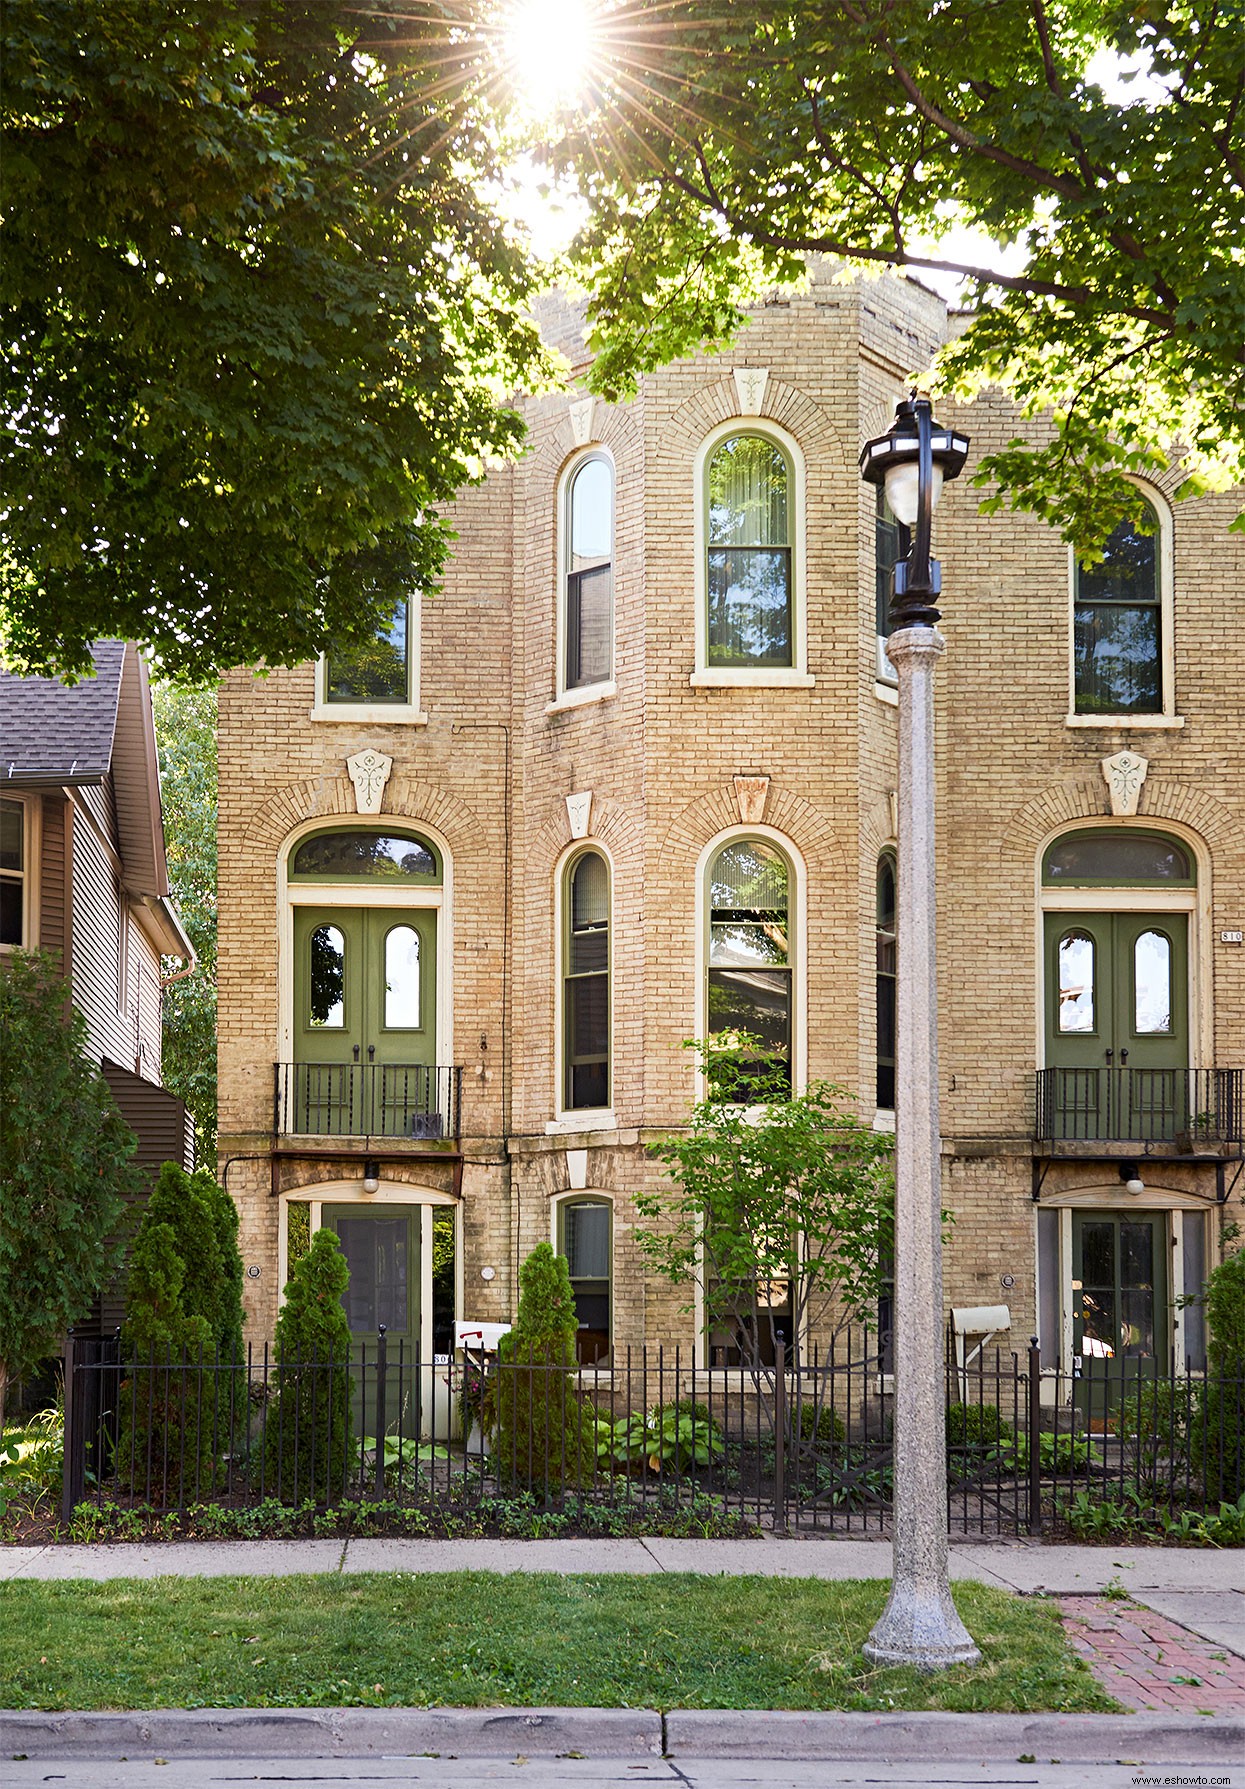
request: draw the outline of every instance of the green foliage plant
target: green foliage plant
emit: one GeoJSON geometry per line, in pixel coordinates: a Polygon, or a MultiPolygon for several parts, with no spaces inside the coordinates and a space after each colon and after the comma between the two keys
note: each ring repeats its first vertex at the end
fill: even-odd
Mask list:
{"type": "Polygon", "coordinates": [[[501,1339],[498,1352],[495,1456],[504,1481],[546,1494],[587,1481],[594,1470],[596,1449],[595,1420],[575,1389],[577,1319],[566,1259],[545,1242],[535,1247],[520,1267],[520,1298],[514,1326],[501,1339]]]}
{"type": "Polygon", "coordinates": [[[312,1500],[321,1504],[340,1496],[345,1485],[353,1432],[350,1330],[342,1300],[349,1281],[349,1269],[335,1233],[319,1228],[287,1282],[274,1336],[275,1394],[266,1411],[262,1456],[265,1493],[286,1504],[312,1500]]]}
{"type": "Polygon", "coordinates": [[[669,1470],[678,1472],[707,1467],[726,1453],[720,1428],[712,1422],[704,1406],[674,1403],[646,1412],[634,1412],[615,1421],[599,1423],[597,1441],[597,1458],[629,1470],[644,1469],[654,1474],[669,1470]]]}
{"type": "Polygon", "coordinates": [[[852,1112],[844,1089],[818,1081],[793,1098],[786,1084],[786,1065],[745,1034],[730,1038],[690,1043],[704,1070],[707,1095],[693,1106],[686,1129],[650,1146],[667,1168],[667,1182],[655,1190],[636,1193],[636,1208],[645,1225],[636,1235],[649,1266],[670,1282],[700,1292],[708,1329],[730,1335],[746,1370],[761,1378],[776,1341],[767,1290],[777,1282],[790,1287],[789,1363],[797,1371],[803,1363],[805,1334],[823,1334],[865,1318],[876,1306],[893,1248],[893,1138],[877,1132],[852,1112]]]}
{"type": "MultiPolygon", "coordinates": [[[[178,1491],[195,1496],[213,1485],[215,1389],[213,1329],[208,1315],[190,1308],[193,1292],[187,1297],[187,1268],[182,1250],[187,1233],[153,1215],[149,1204],[134,1240],[128,1278],[126,1316],[122,1331],[123,1375],[120,1388],[120,1417],[115,1453],[115,1474],[123,1487],[162,1499],[178,1491]]],[[[191,1225],[188,1233],[211,1238],[210,1228],[191,1225]]]]}
{"type": "Polygon", "coordinates": [[[54,1349],[67,1329],[86,1314],[122,1255],[126,1204],[139,1198],[145,1182],[131,1160],[137,1143],[89,1055],[85,1020],[73,1009],[57,962],[48,954],[15,952],[0,959],[0,1315],[0,1428],[9,1383],[54,1349]]]}
{"type": "MultiPolygon", "coordinates": [[[[230,1362],[242,1359],[242,1302],[243,1268],[237,1241],[239,1216],[231,1198],[205,1168],[189,1174],[176,1163],[166,1162],[161,1168],[140,1222],[138,1238],[146,1226],[167,1226],[173,1234],[173,1250],[183,1266],[181,1296],[184,1315],[206,1320],[205,1353],[230,1362]]],[[[132,1346],[136,1334],[130,1316],[137,1295],[132,1286],[127,1298],[127,1340],[132,1346]]]]}
{"type": "Polygon", "coordinates": [[[1194,1443],[1205,1464],[1207,1496],[1212,1500],[1234,1504],[1245,1491],[1245,1249],[1229,1254],[1207,1277],[1204,1300],[1208,1331],[1208,1373],[1205,1391],[1203,1423],[1194,1443]]]}
{"type": "Polygon", "coordinates": [[[999,1450],[1013,1439],[1013,1429],[1002,1416],[997,1406],[987,1403],[979,1404],[958,1402],[948,1405],[946,1415],[946,1440],[948,1448],[984,1453],[999,1450]]]}

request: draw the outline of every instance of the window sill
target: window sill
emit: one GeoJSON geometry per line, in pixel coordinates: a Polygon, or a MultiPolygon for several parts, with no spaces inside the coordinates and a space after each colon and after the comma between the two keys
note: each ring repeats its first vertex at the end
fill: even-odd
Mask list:
{"type": "Polygon", "coordinates": [[[316,703],[309,714],[313,722],[331,722],[426,726],[429,720],[428,713],[409,704],[328,704],[316,703]]]}
{"type": "Polygon", "coordinates": [[[899,698],[897,686],[889,681],[883,681],[879,679],[874,681],[873,692],[876,698],[885,704],[894,707],[898,706],[899,698]]]}
{"type": "Polygon", "coordinates": [[[610,680],[579,689],[562,692],[556,699],[545,704],[544,714],[553,714],[607,701],[617,696],[617,683],[610,680]]]}
{"type": "Polygon", "coordinates": [[[888,1134],[894,1134],[896,1130],[896,1115],[894,1109],[879,1108],[875,1110],[871,1125],[872,1129],[876,1132],[888,1134]]]}
{"type": "Polygon", "coordinates": [[[619,1129],[616,1116],[612,1110],[602,1109],[592,1109],[560,1115],[557,1119],[545,1123],[545,1135],[566,1135],[591,1131],[611,1131],[619,1129]]]}
{"type": "Polygon", "coordinates": [[[1108,728],[1126,730],[1182,729],[1185,725],[1184,716],[1160,714],[1141,715],[1135,714],[1100,715],[1096,714],[1068,714],[1065,718],[1065,724],[1070,727],[1085,728],[1108,728]]]}
{"type": "Polygon", "coordinates": [[[729,688],[787,688],[810,689],[816,686],[813,674],[795,669],[773,668],[707,668],[694,671],[687,680],[692,688],[718,687],[729,688]]]}

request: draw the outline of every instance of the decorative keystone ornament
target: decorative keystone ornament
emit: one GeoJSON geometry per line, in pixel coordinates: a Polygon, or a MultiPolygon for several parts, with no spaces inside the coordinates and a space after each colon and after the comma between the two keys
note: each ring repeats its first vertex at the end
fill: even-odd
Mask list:
{"type": "Polygon", "coordinates": [[[393,759],[370,746],[346,759],[347,769],[355,789],[356,811],[361,814],[380,814],[384,790],[392,769],[393,759]]]}
{"type": "Polygon", "coordinates": [[[1133,816],[1137,814],[1141,790],[1148,772],[1148,760],[1137,753],[1123,750],[1101,761],[1101,769],[1107,785],[1111,813],[1116,816],[1133,816]]]}
{"type": "Polygon", "coordinates": [[[770,779],[766,776],[752,776],[736,775],[733,779],[741,824],[760,824],[763,820],[770,779]]]}
{"type": "Polygon", "coordinates": [[[734,369],[733,374],[738,400],[740,413],[744,415],[760,415],[768,378],[768,368],[747,367],[734,369]]]}
{"type": "Polygon", "coordinates": [[[585,791],[565,796],[566,807],[572,840],[580,840],[586,838],[590,831],[593,799],[593,791],[585,791]]]}

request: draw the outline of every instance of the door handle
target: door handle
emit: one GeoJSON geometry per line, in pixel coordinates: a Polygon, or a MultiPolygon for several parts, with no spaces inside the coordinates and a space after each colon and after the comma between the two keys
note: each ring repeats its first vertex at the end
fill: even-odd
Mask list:
{"type": "Polygon", "coordinates": [[[375,1044],[369,1044],[368,1049],[368,1057],[369,1063],[374,1062],[375,1050],[375,1044]]]}
{"type": "Polygon", "coordinates": [[[1122,1064],[1126,1064],[1128,1060],[1129,1052],[1127,1048],[1123,1048],[1120,1052],[1120,1059],[1122,1064]]]}
{"type": "Polygon", "coordinates": [[[1105,1051],[1105,1058],[1108,1065],[1112,1064],[1114,1056],[1114,1048],[1107,1048],[1105,1051]]]}
{"type": "Polygon", "coordinates": [[[360,1046],[356,1043],[353,1047],[353,1060],[358,1063],[360,1055],[360,1046]]]}

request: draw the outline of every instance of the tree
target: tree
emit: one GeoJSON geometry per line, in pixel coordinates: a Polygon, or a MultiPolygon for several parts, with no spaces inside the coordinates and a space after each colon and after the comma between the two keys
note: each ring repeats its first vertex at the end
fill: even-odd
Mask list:
{"type": "Polygon", "coordinates": [[[485,197],[498,160],[488,125],[438,88],[440,41],[397,0],[356,7],[311,0],[7,0],[3,28],[2,154],[5,249],[0,275],[4,376],[0,431],[0,633],[11,668],[25,673],[84,672],[93,637],[122,634],[147,646],[167,676],[200,680],[234,664],[303,662],[328,644],[366,643],[412,589],[434,584],[451,536],[438,507],[520,436],[519,420],[500,398],[544,365],[526,306],[532,280],[522,252],[485,197]]]}
{"type": "Polygon", "coordinates": [[[343,1487],[351,1439],[351,1333],[342,1300],[349,1282],[349,1269],[335,1233],[319,1228],[290,1274],[275,1331],[276,1396],[267,1413],[263,1447],[264,1484],[267,1493],[288,1502],[325,1501],[343,1487]]]}
{"type": "Polygon", "coordinates": [[[127,1202],[140,1196],[144,1180],[131,1161],[137,1143],[89,1056],[85,1021],[69,1004],[68,990],[53,959],[41,953],[15,953],[0,961],[0,1130],[0,1426],[8,1383],[53,1348],[64,1331],[87,1313],[122,1253],[121,1229],[127,1202]]]}
{"type": "Polygon", "coordinates": [[[139,1495],[162,1500],[178,1487],[189,1488],[192,1499],[213,1484],[217,1387],[214,1373],[202,1370],[213,1359],[212,1330],[208,1317],[193,1310],[194,1288],[187,1289],[188,1269],[182,1251],[186,1239],[172,1223],[154,1220],[149,1206],[134,1241],[128,1275],[126,1315],[122,1337],[124,1376],[121,1382],[115,1468],[119,1480],[139,1495]]]}
{"type": "Polygon", "coordinates": [[[197,955],[195,971],[167,985],[163,999],[162,1077],[166,1088],[184,1101],[194,1120],[198,1158],[209,1162],[215,1155],[217,1123],[216,1061],[217,859],[216,834],[217,768],[215,691],[157,684],[152,693],[160,766],[161,796],[172,899],[197,955]]]}
{"type": "Polygon", "coordinates": [[[1208,0],[974,0],[768,0],[733,10],[695,0],[633,0],[599,27],[591,106],[555,131],[546,153],[554,169],[574,172],[591,209],[572,260],[587,288],[595,387],[625,395],[639,374],[697,346],[727,343],[764,290],[799,278],[807,255],[839,256],[852,268],[942,270],[964,276],[974,319],[937,357],[935,384],[964,398],[997,381],[1026,414],[1053,413],[1055,438],[1010,447],[981,461],[977,479],[999,482],[987,508],[1005,500],[1057,522],[1081,550],[1097,549],[1136,505],[1123,473],[1163,466],[1172,441],[1183,455],[1184,495],[1245,480],[1245,64],[1240,7],[1208,0]],[[1096,51],[1142,60],[1150,75],[1137,99],[1112,99],[1086,71],[1096,51]],[[957,252],[953,230],[966,224],[1013,248],[1017,269],[957,252]]]}
{"type": "Polygon", "coordinates": [[[693,1106],[688,1129],[650,1146],[669,1171],[670,1186],[635,1194],[638,1213],[654,1227],[638,1232],[638,1241],[651,1266],[674,1284],[698,1288],[708,1328],[726,1334],[745,1368],[757,1373],[774,1359],[773,1287],[786,1286],[789,1299],[785,1341],[793,1367],[802,1365],[805,1335],[820,1336],[850,1321],[866,1320],[881,1293],[893,1248],[893,1138],[875,1132],[847,1109],[845,1091],[827,1082],[814,1082],[800,1095],[790,1097],[785,1063],[743,1034],[731,1040],[693,1043],[707,1076],[707,1096],[693,1106]]]}
{"type": "MultiPolygon", "coordinates": [[[[175,1162],[165,1162],[149,1197],[135,1240],[136,1244],[150,1228],[168,1229],[172,1236],[171,1248],[181,1265],[180,1298],[185,1317],[205,1323],[203,1346],[208,1356],[235,1362],[242,1358],[242,1263],[237,1244],[238,1216],[232,1200],[207,1169],[188,1173],[175,1162]]],[[[137,1307],[139,1292],[132,1274],[127,1296],[126,1336],[134,1344],[145,1331],[137,1307]]]]}
{"type": "Polygon", "coordinates": [[[594,1438],[589,1415],[575,1391],[577,1317],[567,1261],[546,1242],[533,1248],[519,1270],[520,1298],[514,1326],[499,1340],[496,1451],[505,1478],[545,1492],[582,1482],[591,1475],[595,1460],[594,1438]]]}

